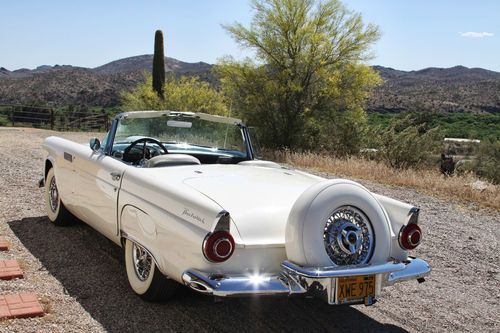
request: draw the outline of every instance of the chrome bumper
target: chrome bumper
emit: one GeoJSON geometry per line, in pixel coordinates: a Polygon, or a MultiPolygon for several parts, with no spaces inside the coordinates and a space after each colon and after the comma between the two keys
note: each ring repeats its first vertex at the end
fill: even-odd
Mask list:
{"type": "Polygon", "coordinates": [[[373,265],[334,267],[302,267],[285,260],[281,265],[282,273],[274,275],[265,275],[229,276],[217,274],[209,274],[195,270],[189,270],[183,273],[182,280],[190,288],[199,292],[220,297],[241,296],[271,296],[275,295],[288,296],[298,295],[319,297],[331,304],[345,304],[364,303],[370,306],[380,295],[382,287],[403,281],[415,279],[422,283],[424,277],[430,273],[431,269],[426,261],[416,258],[410,258],[404,262],[390,262],[383,264],[373,265]],[[336,298],[336,284],[338,278],[358,275],[375,275],[375,298],[371,298],[347,301],[336,298]]]}

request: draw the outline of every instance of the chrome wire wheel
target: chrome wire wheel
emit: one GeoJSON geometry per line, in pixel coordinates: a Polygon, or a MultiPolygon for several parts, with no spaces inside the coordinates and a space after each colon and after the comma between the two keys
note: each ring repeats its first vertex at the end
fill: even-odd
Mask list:
{"type": "Polygon", "coordinates": [[[59,205],[59,195],[58,190],[56,184],[55,177],[52,177],[50,181],[49,188],[49,204],[50,208],[54,214],[57,210],[59,205]]]}
{"type": "Polygon", "coordinates": [[[375,239],[372,227],[370,222],[366,215],[360,210],[351,206],[341,206],[334,211],[328,219],[325,225],[323,237],[326,252],[334,264],[339,265],[354,265],[367,263],[370,259],[373,251],[375,239]]]}
{"type": "Polygon", "coordinates": [[[136,274],[140,281],[146,281],[151,273],[152,265],[152,257],[146,249],[139,245],[135,243],[133,243],[132,253],[133,257],[134,269],[136,274]]]}

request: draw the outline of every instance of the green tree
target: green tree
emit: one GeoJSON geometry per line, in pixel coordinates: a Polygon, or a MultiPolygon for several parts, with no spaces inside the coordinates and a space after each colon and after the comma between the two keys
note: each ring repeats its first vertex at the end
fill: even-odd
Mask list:
{"type": "Polygon", "coordinates": [[[165,74],[164,51],[163,34],[161,30],[157,30],[155,33],[154,54],[153,58],[153,62],[152,77],[153,75],[152,84],[153,90],[157,93],[160,98],[163,98],[164,96],[165,74]]]}
{"type": "Polygon", "coordinates": [[[122,105],[125,110],[167,110],[180,111],[201,112],[220,115],[228,115],[229,111],[223,94],[217,91],[207,83],[202,81],[195,77],[183,77],[177,78],[173,75],[168,77],[163,88],[163,98],[158,95],[152,88],[152,78],[150,74],[145,74],[145,81],[129,92],[122,93],[122,105]]]}
{"type": "Polygon", "coordinates": [[[267,146],[312,149],[330,149],[349,133],[338,132],[337,140],[327,140],[341,120],[345,126],[343,130],[358,130],[357,123],[365,123],[363,106],[369,92],[380,80],[376,72],[361,63],[369,58],[368,47],[379,38],[378,29],[372,25],[364,25],[360,14],[349,12],[338,0],[254,0],[252,4],[255,12],[249,28],[237,23],[224,27],[241,46],[252,49],[255,53],[255,60],[246,59],[240,63],[229,57],[221,60],[215,70],[221,81],[221,87],[245,121],[260,128],[262,143],[267,146]]]}

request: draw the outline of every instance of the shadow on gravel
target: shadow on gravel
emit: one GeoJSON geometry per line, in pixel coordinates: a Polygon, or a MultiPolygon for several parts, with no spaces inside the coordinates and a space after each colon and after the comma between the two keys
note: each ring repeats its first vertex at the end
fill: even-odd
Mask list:
{"type": "Polygon", "coordinates": [[[354,331],[387,332],[407,332],[397,326],[381,324],[352,307],[332,307],[318,300],[277,298],[253,299],[230,299],[215,303],[213,298],[201,295],[182,287],[175,298],[167,302],[158,304],[144,302],[131,291],[128,284],[121,249],[89,227],[81,223],[68,227],[54,227],[46,217],[33,217],[9,222],[10,227],[22,243],[65,288],[106,330],[113,332],[138,331],[146,332],[159,331],[236,331],[240,332],[253,331],[317,331],[340,332],[354,331]]]}

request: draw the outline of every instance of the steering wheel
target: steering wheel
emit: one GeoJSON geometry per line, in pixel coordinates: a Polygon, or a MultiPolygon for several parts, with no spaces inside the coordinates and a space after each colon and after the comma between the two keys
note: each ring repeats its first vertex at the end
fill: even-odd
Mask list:
{"type": "Polygon", "coordinates": [[[165,154],[168,154],[168,151],[163,144],[159,141],[153,138],[148,137],[144,137],[134,141],[126,148],[125,149],[123,153],[123,160],[127,161],[129,158],[130,151],[137,145],[141,143],[143,143],[142,155],[142,159],[136,162],[139,164],[146,159],[146,150],[149,154],[149,150],[147,150],[147,143],[153,143],[157,145],[163,150],[165,154]]]}

